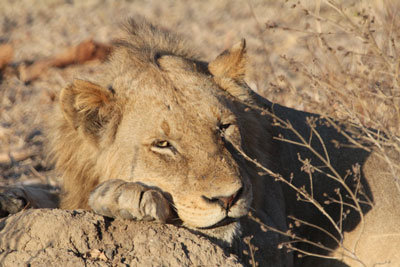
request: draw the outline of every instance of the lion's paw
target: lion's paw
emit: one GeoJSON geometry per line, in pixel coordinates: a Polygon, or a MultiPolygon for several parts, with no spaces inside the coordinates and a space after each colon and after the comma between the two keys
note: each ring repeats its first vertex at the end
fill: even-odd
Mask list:
{"type": "Polygon", "coordinates": [[[155,220],[165,223],[171,214],[170,206],[166,198],[158,191],[150,188],[138,183],[128,182],[121,180],[114,179],[102,183],[93,190],[89,198],[89,206],[97,213],[109,217],[118,218],[116,217],[135,220],[155,220]]]}

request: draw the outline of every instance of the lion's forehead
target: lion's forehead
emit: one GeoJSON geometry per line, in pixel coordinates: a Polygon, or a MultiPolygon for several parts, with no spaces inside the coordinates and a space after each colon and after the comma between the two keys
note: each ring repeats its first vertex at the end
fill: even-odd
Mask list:
{"type": "Polygon", "coordinates": [[[194,69],[186,69],[183,67],[177,66],[173,68],[169,68],[168,71],[152,66],[142,69],[140,73],[131,70],[116,74],[110,83],[115,86],[115,90],[120,94],[126,96],[137,105],[141,104],[147,106],[151,105],[152,109],[157,110],[157,107],[161,113],[170,110],[175,110],[189,114],[202,111],[206,112],[211,111],[214,117],[220,117],[227,106],[224,98],[221,94],[221,90],[212,77],[203,73],[199,72],[194,69]]]}
{"type": "Polygon", "coordinates": [[[173,124],[179,123],[182,127],[186,126],[191,127],[197,126],[200,127],[210,125],[213,127],[223,120],[234,116],[228,101],[223,96],[219,95],[215,92],[214,84],[208,82],[208,86],[204,85],[196,87],[196,85],[178,86],[172,82],[159,84],[144,83],[132,85],[133,87],[138,86],[129,92],[128,99],[127,110],[133,114],[140,113],[140,117],[154,118],[149,122],[161,124],[165,120],[173,124]]]}

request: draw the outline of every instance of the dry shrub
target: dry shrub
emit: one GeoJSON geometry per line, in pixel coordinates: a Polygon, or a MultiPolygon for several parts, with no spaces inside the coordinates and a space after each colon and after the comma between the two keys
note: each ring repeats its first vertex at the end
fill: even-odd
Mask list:
{"type": "Polygon", "coordinates": [[[400,193],[400,181],[395,172],[400,166],[395,165],[386,154],[387,150],[392,149],[400,153],[400,138],[398,137],[400,129],[400,89],[399,85],[400,49],[400,18],[396,15],[400,8],[400,1],[365,1],[354,4],[348,4],[344,1],[340,2],[328,0],[317,1],[313,8],[308,7],[297,1],[296,7],[299,11],[304,13],[305,29],[296,29],[267,22],[266,27],[270,29],[279,30],[288,33],[294,32],[303,34],[298,40],[299,46],[303,46],[312,64],[307,64],[285,55],[281,55],[286,62],[290,74],[286,76],[279,76],[278,80],[284,81],[279,86],[287,86],[286,91],[299,90],[309,110],[315,110],[324,115],[332,117],[345,124],[353,135],[346,136],[350,142],[369,151],[373,149],[379,151],[380,155],[387,160],[390,165],[400,193]],[[294,75],[302,85],[306,84],[307,88],[297,89],[298,85],[289,75],[294,75]],[[309,25],[314,21],[314,27],[309,25]]]}
{"type": "MultiPolygon", "coordinates": [[[[400,155],[400,99],[399,76],[400,52],[400,18],[396,15],[400,8],[400,1],[366,1],[355,3],[343,1],[317,1],[313,7],[302,1],[293,2],[289,6],[303,13],[304,28],[297,28],[268,21],[264,26],[270,31],[296,35],[300,50],[310,59],[306,62],[286,55],[281,55],[288,72],[282,75],[276,74],[275,82],[270,83],[270,90],[292,92],[297,92],[304,102],[307,110],[315,110],[322,114],[330,125],[340,128],[345,127],[347,131],[343,133],[352,146],[375,152],[388,163],[400,195],[400,179],[398,175],[400,167],[393,159],[393,153],[400,155]]],[[[346,256],[358,261],[361,265],[366,266],[358,257],[355,249],[342,247],[343,234],[342,223],[346,217],[346,207],[350,207],[360,214],[362,226],[364,222],[361,205],[374,205],[369,201],[360,201],[359,195],[364,194],[361,187],[351,188],[346,186],[347,177],[340,176],[330,164],[328,155],[317,153],[309,143],[306,137],[302,136],[287,122],[270,113],[274,118],[278,127],[288,129],[294,133],[299,141],[289,140],[282,137],[277,139],[307,148],[328,167],[327,177],[336,181],[345,189],[345,195],[350,196],[349,200],[342,199],[343,192],[337,192],[337,198],[328,198],[325,204],[334,202],[341,205],[343,211],[340,219],[337,223],[325,210],[324,206],[313,198],[312,189],[295,187],[288,176],[284,178],[261,165],[255,160],[242,153],[245,157],[277,180],[288,185],[297,193],[299,201],[309,202],[329,220],[334,229],[334,233],[297,218],[288,218],[295,223],[289,225],[289,230],[285,232],[272,228],[253,217],[264,229],[274,231],[291,238],[290,242],[281,245],[302,255],[330,258],[329,253],[335,251],[317,241],[312,241],[295,234],[292,230],[300,225],[307,225],[324,233],[336,242],[337,246],[346,252],[346,256]],[[305,243],[324,250],[329,254],[317,254],[299,249],[296,243],[305,243]]],[[[299,158],[303,165],[303,171],[309,172],[312,180],[312,172],[325,172],[321,168],[311,165],[310,160],[299,158]]],[[[307,123],[314,137],[319,139],[322,145],[333,140],[322,140],[317,132],[314,121],[310,119],[307,123]]],[[[360,179],[360,166],[354,166],[348,173],[355,179],[360,179]]]]}
{"type": "Polygon", "coordinates": [[[321,7],[329,8],[332,14],[324,16],[319,15],[317,9],[313,11],[306,8],[303,10],[306,15],[316,20],[317,30],[314,34],[315,42],[308,42],[308,50],[314,64],[311,68],[297,61],[288,59],[289,65],[307,81],[312,91],[318,92],[326,101],[324,115],[332,116],[347,124],[352,135],[347,136],[350,142],[367,150],[375,149],[389,164],[400,193],[400,181],[396,174],[396,170],[400,167],[391,161],[387,153],[390,148],[400,153],[400,140],[398,136],[400,128],[400,91],[399,84],[400,40],[400,20],[397,16],[397,12],[400,8],[400,3],[395,1],[379,1],[373,2],[373,6],[367,6],[368,2],[361,4],[355,9],[346,8],[341,4],[334,1],[323,1],[321,7]],[[324,25],[329,23],[328,29],[336,29],[335,31],[323,32],[324,25]],[[337,40],[328,36],[332,35],[342,36],[337,40]],[[343,38],[347,39],[347,45],[341,45],[343,38]]]}

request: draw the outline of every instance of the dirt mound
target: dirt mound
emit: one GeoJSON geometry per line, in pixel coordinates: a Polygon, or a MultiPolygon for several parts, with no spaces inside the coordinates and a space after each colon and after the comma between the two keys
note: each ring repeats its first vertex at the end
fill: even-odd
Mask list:
{"type": "Polygon", "coordinates": [[[28,210],[0,220],[0,266],[21,266],[23,262],[29,266],[53,266],[57,265],[66,266],[242,266],[235,256],[225,253],[222,248],[212,243],[205,238],[197,236],[185,229],[170,225],[147,222],[136,222],[120,220],[113,220],[85,211],[65,211],[57,210],[28,210]]]}

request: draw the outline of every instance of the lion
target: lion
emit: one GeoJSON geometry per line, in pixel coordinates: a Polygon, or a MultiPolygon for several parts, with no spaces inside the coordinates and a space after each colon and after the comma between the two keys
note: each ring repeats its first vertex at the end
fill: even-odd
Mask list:
{"type": "MultiPolygon", "coordinates": [[[[217,241],[248,260],[242,252],[246,246],[239,237],[252,236],[251,243],[258,248],[252,255],[261,266],[340,266],[346,263],[352,266],[360,262],[371,264],[386,262],[398,263],[399,235],[400,209],[400,194],[396,190],[396,182],[387,170],[385,162],[373,152],[347,146],[336,146],[331,140],[347,143],[340,129],[327,125],[320,116],[290,109],[272,103],[251,90],[245,82],[246,61],[246,44],[244,39],[209,62],[201,61],[183,40],[175,35],[143,21],[131,20],[126,27],[126,36],[115,42],[104,73],[94,81],[77,79],[60,92],[60,110],[50,137],[56,168],[62,173],[63,183],[59,207],[63,209],[87,209],[108,217],[132,220],[153,220],[163,223],[175,223],[217,241]],[[356,199],[365,204],[358,204],[364,216],[352,211],[343,219],[343,205],[328,203],[317,209],[310,202],[302,201],[296,188],[312,188],[314,200],[319,203],[338,196],[348,197],[345,188],[362,188],[356,199]],[[310,136],[311,128],[306,126],[311,117],[316,118],[315,123],[321,139],[315,138],[311,142],[318,155],[329,155],[329,164],[335,168],[328,170],[325,161],[307,148],[296,144],[299,136],[295,134],[294,129],[302,136],[310,136]],[[361,179],[347,179],[347,184],[341,184],[327,176],[333,172],[344,176],[357,165],[361,166],[361,179]],[[342,257],[343,261],[314,258],[297,258],[295,251],[305,251],[325,258],[342,257]],[[304,170],[304,163],[298,158],[309,158],[314,166],[323,166],[324,171],[304,170]],[[288,245],[295,236],[303,236],[306,241],[295,245],[288,245]],[[339,249],[353,247],[352,257],[343,257],[348,253],[339,249]],[[290,122],[291,127],[283,127],[277,118],[290,122]],[[343,247],[334,242],[344,233],[343,247]],[[335,224],[339,221],[342,232],[335,232],[335,224]]],[[[32,208],[53,207],[52,196],[26,188],[13,188],[0,196],[3,214],[15,212],[29,202],[32,208]]],[[[394,160],[398,161],[398,155],[393,155],[394,160]]]]}

